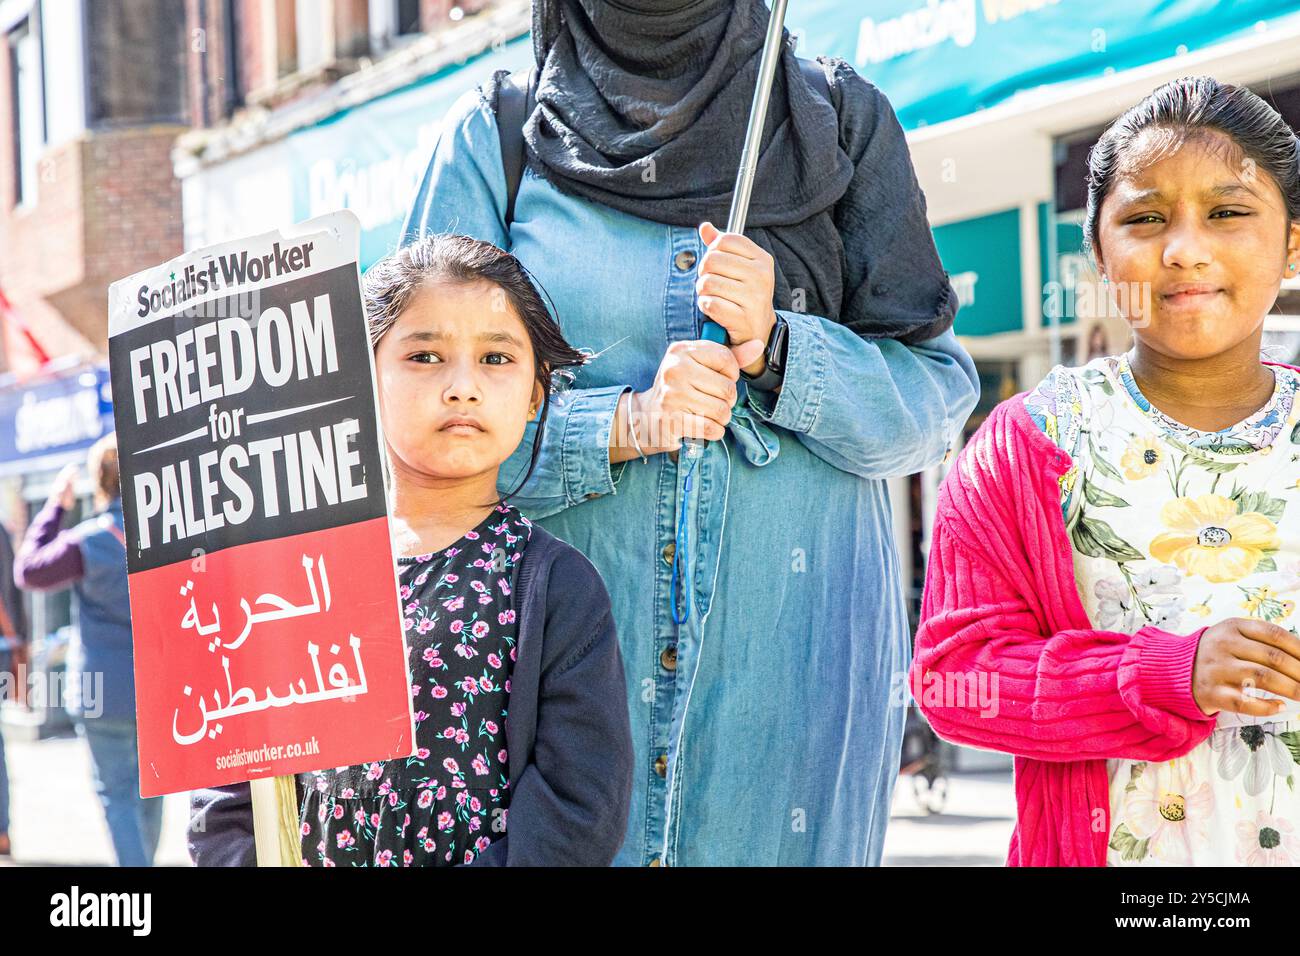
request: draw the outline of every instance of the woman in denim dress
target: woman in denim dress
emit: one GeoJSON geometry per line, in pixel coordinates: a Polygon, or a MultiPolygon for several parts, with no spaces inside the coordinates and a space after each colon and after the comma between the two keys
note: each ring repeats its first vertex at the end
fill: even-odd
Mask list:
{"type": "MultiPolygon", "coordinates": [[[[403,230],[403,243],[452,228],[512,250],[549,294],[567,340],[593,355],[553,410],[535,470],[516,501],[531,520],[584,551],[608,583],[622,648],[637,765],[627,838],[615,862],[623,865],[879,864],[901,743],[911,640],[885,482],[940,463],[978,399],[975,366],[950,331],[956,299],[938,259],[901,128],[886,98],[842,60],[822,57],[809,73],[787,42],[778,65],[746,234],[723,234],[769,13],[760,0],[535,0],[533,33],[537,102],[523,124],[527,161],[510,217],[495,107],[499,74],[452,105],[403,230]],[[701,340],[699,308],[729,332],[729,346],[701,340]],[[677,452],[687,437],[710,441],[699,460],[677,452]]],[[[532,430],[501,471],[502,487],[512,487],[528,467],[532,430]]]]}

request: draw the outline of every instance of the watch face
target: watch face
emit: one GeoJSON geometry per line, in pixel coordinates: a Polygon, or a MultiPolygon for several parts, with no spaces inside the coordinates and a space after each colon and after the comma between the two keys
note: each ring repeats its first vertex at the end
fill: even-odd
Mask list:
{"type": "Polygon", "coordinates": [[[784,320],[778,318],[777,324],[774,328],[767,358],[768,365],[778,371],[784,369],[788,339],[787,335],[788,327],[784,320]]]}

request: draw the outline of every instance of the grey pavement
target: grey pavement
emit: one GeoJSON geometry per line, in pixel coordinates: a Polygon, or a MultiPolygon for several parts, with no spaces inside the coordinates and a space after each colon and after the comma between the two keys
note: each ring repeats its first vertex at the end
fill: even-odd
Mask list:
{"type": "MultiPolygon", "coordinates": [[[[115,861],[103,816],[93,788],[89,755],[83,740],[71,735],[36,741],[16,739],[10,734],[5,745],[11,784],[11,834],[14,852],[13,861],[1,865],[113,865],[115,861]]],[[[947,798],[941,813],[930,815],[913,793],[913,778],[901,777],[896,785],[884,854],[885,866],[1002,865],[1014,821],[1015,806],[1010,770],[955,771],[948,779],[947,798]]],[[[185,846],[187,799],[184,794],[165,797],[163,830],[155,865],[190,866],[185,846]]]]}
{"type": "MultiPolygon", "coordinates": [[[[6,737],[5,751],[10,780],[11,800],[10,808],[13,857],[11,861],[0,860],[0,865],[115,865],[115,858],[100,804],[94,790],[90,758],[86,743],[76,736],[59,736],[37,741],[15,739],[12,735],[6,737]]],[[[186,794],[165,796],[163,825],[155,865],[190,865],[185,843],[185,832],[188,804],[186,794]]]]}
{"type": "Polygon", "coordinates": [[[1010,769],[955,772],[947,780],[947,797],[941,813],[930,814],[913,794],[913,777],[901,777],[896,784],[885,843],[883,862],[885,866],[1003,866],[1015,819],[1015,801],[1010,769]]]}

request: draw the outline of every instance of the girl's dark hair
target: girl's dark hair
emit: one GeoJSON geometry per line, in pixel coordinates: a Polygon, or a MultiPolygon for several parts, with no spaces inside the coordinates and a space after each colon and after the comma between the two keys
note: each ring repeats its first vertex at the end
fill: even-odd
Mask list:
{"type": "Polygon", "coordinates": [[[413,294],[426,282],[440,280],[469,284],[486,281],[497,287],[503,296],[502,307],[507,303],[523,323],[532,346],[535,360],[535,379],[543,385],[544,396],[533,441],[528,469],[517,487],[496,502],[502,503],[519,492],[535,469],[554,385],[552,377],[571,377],[572,373],[556,372],[585,364],[589,357],[569,345],[538,291],[540,284],[516,257],[492,244],[463,234],[430,234],[377,261],[367,271],[362,281],[364,306],[372,351],[411,301],[413,294]]]}
{"type": "Polygon", "coordinates": [[[1222,83],[1209,76],[1183,77],[1163,85],[1128,110],[1108,127],[1088,154],[1088,196],[1084,232],[1086,246],[1095,255],[1099,247],[1099,212],[1118,175],[1169,154],[1188,140],[1206,132],[1219,132],[1229,139],[1238,153],[1238,160],[1266,173],[1280,187],[1290,222],[1300,222],[1300,141],[1283,118],[1258,95],[1243,87],[1222,83]],[[1164,134],[1136,150],[1135,141],[1149,128],[1164,134]]]}

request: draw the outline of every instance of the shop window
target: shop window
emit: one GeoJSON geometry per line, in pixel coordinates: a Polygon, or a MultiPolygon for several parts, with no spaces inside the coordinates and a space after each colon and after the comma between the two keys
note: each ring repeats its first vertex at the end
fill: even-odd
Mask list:
{"type": "Polygon", "coordinates": [[[1268,83],[1253,90],[1278,112],[1293,130],[1300,128],[1300,84],[1278,87],[1282,84],[1268,83]]]}
{"type": "Polygon", "coordinates": [[[271,58],[269,73],[273,81],[293,74],[298,68],[297,17],[297,0],[274,0],[274,3],[265,3],[262,9],[262,25],[264,41],[269,37],[270,41],[267,46],[268,54],[271,58]]]}
{"type": "Polygon", "coordinates": [[[1104,131],[1103,127],[1075,134],[1056,143],[1055,182],[1055,209],[1058,214],[1086,208],[1087,190],[1086,185],[1088,153],[1104,131]]]}
{"type": "Polygon", "coordinates": [[[36,201],[37,162],[44,145],[46,133],[45,125],[44,98],[39,36],[29,16],[7,34],[9,61],[11,65],[10,86],[12,93],[11,109],[14,120],[13,136],[14,150],[15,189],[13,200],[16,204],[29,205],[36,201]]]}
{"type": "Polygon", "coordinates": [[[237,0],[225,0],[221,13],[224,33],[224,59],[225,81],[224,91],[225,97],[224,116],[231,116],[237,108],[244,104],[246,92],[246,80],[240,54],[244,26],[241,14],[242,3],[237,0]]]}
{"type": "Polygon", "coordinates": [[[1022,390],[1018,374],[1018,363],[1015,359],[997,360],[985,360],[981,359],[976,361],[976,368],[980,386],[980,396],[977,404],[964,429],[965,440],[969,439],[996,405],[1022,390]]]}
{"type": "Polygon", "coordinates": [[[421,7],[420,0],[369,0],[368,8],[371,46],[374,51],[382,51],[421,34],[421,7]]]}
{"type": "Polygon", "coordinates": [[[302,72],[309,72],[325,65],[332,60],[330,37],[322,6],[318,0],[296,0],[296,4],[294,16],[297,59],[297,69],[302,72]]]}
{"type": "Polygon", "coordinates": [[[394,5],[396,9],[396,21],[394,35],[401,36],[420,33],[420,0],[395,0],[394,5]]]}
{"type": "Polygon", "coordinates": [[[907,539],[898,545],[908,549],[910,559],[907,563],[911,570],[910,578],[902,582],[910,629],[914,634],[919,622],[921,602],[923,597],[926,566],[926,542],[924,512],[926,507],[923,475],[914,474],[906,477],[908,526],[907,539]]]}
{"type": "Polygon", "coordinates": [[[88,123],[93,126],[183,122],[187,84],[177,81],[184,75],[188,47],[185,41],[185,5],[166,0],[118,0],[112,3],[84,3],[87,68],[87,101],[88,123]],[[149,50],[149,55],[141,57],[140,50],[149,50]]]}

